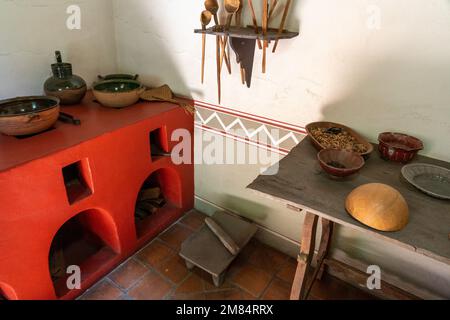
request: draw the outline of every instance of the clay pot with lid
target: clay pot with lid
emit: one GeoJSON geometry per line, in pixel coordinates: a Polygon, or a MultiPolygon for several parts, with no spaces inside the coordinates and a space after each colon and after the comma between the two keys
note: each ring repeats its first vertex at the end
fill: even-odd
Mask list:
{"type": "Polygon", "coordinates": [[[80,77],[72,73],[72,64],[68,63],[62,63],[61,51],[56,51],[55,54],[57,62],[51,65],[53,76],[46,81],[44,85],[44,90],[47,95],[59,98],[61,105],[71,105],[80,103],[86,94],[87,88],[86,82],[80,77]]]}

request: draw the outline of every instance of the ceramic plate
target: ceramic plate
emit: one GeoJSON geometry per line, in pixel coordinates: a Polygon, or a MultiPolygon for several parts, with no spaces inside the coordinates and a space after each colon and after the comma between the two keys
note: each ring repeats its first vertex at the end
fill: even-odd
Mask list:
{"type": "Polygon", "coordinates": [[[404,166],[402,169],[402,174],[406,180],[420,190],[429,195],[437,198],[450,200],[450,170],[438,166],[421,163],[417,163],[404,166]]]}

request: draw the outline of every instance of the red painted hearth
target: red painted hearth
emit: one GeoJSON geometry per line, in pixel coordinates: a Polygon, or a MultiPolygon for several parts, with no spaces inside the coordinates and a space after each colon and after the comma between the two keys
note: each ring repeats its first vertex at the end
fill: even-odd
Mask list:
{"type": "Polygon", "coordinates": [[[142,102],[128,108],[119,110],[100,107],[89,92],[81,105],[65,107],[61,110],[82,120],[82,126],[76,126],[58,122],[52,130],[30,137],[20,139],[0,135],[0,296],[9,299],[72,299],[76,297],[176,220],[185,212],[193,207],[194,191],[194,172],[192,164],[174,165],[169,157],[151,155],[150,139],[168,153],[176,143],[169,140],[174,129],[183,128],[193,134],[194,118],[176,105],[165,103],[152,103],[142,102]],[[137,197],[142,186],[148,178],[160,186],[167,203],[161,210],[142,221],[135,220],[134,214],[137,197]],[[68,290],[65,279],[52,277],[49,261],[56,259],[51,253],[55,244],[63,246],[67,263],[80,265],[82,274],[82,290],[68,290]]]}

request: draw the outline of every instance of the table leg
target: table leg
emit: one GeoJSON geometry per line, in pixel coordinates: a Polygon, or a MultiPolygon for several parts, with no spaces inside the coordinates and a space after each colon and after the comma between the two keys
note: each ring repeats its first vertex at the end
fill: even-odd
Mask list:
{"type": "Polygon", "coordinates": [[[223,273],[217,276],[213,275],[212,276],[213,282],[216,287],[220,287],[223,284],[225,276],[225,272],[223,272],[223,273]]]}
{"type": "Polygon", "coordinates": [[[329,251],[331,244],[332,237],[334,226],[333,222],[324,218],[321,218],[322,228],[322,232],[321,241],[318,254],[316,260],[316,267],[318,268],[317,279],[321,279],[325,270],[325,264],[323,263],[329,251]]]}
{"type": "Polygon", "coordinates": [[[300,300],[304,295],[306,288],[306,276],[311,267],[311,262],[314,254],[315,244],[315,240],[316,232],[317,228],[318,216],[311,213],[306,213],[304,222],[301,246],[299,255],[298,256],[298,263],[296,272],[292,288],[290,299],[293,300],[300,300]]]}
{"type": "Polygon", "coordinates": [[[186,260],[185,263],[188,270],[192,270],[195,266],[194,264],[186,260]]]}
{"type": "Polygon", "coordinates": [[[332,234],[334,223],[326,219],[322,218],[321,217],[322,229],[321,239],[318,252],[316,259],[316,267],[308,285],[305,287],[307,288],[304,293],[303,299],[307,299],[316,279],[321,279],[324,271],[324,265],[325,267],[324,261],[327,256],[329,249],[331,244],[332,234]]]}

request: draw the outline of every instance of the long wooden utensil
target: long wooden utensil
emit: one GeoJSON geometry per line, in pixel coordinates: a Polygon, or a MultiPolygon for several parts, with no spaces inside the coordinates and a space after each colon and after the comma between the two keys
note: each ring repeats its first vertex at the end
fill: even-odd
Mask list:
{"type": "Polygon", "coordinates": [[[274,45],[272,53],[273,52],[274,54],[276,50],[278,45],[279,39],[284,29],[285,23],[286,23],[286,19],[288,15],[289,9],[292,1],[291,0],[287,0],[284,11],[279,29],[277,34],[277,38],[274,45]]]}
{"type": "Polygon", "coordinates": [[[218,101],[220,105],[221,99],[221,68],[220,53],[221,43],[220,36],[217,36],[216,39],[216,55],[217,71],[217,75],[218,93],[218,101]]]}
{"type": "Polygon", "coordinates": [[[241,27],[242,25],[242,19],[243,5],[243,1],[240,1],[240,5],[238,10],[235,15],[235,22],[237,26],[241,27]]]}
{"type": "Polygon", "coordinates": [[[278,0],[272,0],[270,5],[270,9],[268,18],[269,24],[270,22],[270,21],[273,15],[273,13],[277,6],[278,2],[278,0]]]}
{"type": "MultiPolygon", "coordinates": [[[[218,34],[216,37],[216,62],[217,70],[216,68],[217,74],[218,96],[218,101],[220,105],[221,99],[221,84],[220,63],[220,54],[221,42],[221,38],[218,34]]],[[[206,9],[211,12],[214,18],[216,28],[217,27],[219,26],[219,21],[217,15],[219,8],[218,2],[215,0],[206,0],[204,4],[206,9]]]]}
{"type": "MultiPolygon", "coordinates": [[[[203,85],[204,81],[204,77],[205,61],[205,57],[206,39],[206,35],[204,32],[202,35],[202,52],[201,71],[201,82],[203,85]]],[[[201,19],[202,29],[206,31],[206,26],[211,22],[212,16],[211,12],[210,12],[206,10],[201,13],[201,19]]]]}
{"type": "MultiPolygon", "coordinates": [[[[217,13],[218,13],[219,9],[219,5],[217,1],[218,0],[206,0],[204,3],[205,9],[211,12],[214,18],[215,25],[218,30],[219,27],[219,21],[217,13]]],[[[227,53],[225,51],[225,59],[227,67],[229,74],[231,74],[231,65],[229,57],[227,53]]],[[[223,41],[222,37],[218,36],[220,37],[220,43],[222,46],[223,42],[223,41]]]]}
{"type": "MultiPolygon", "coordinates": [[[[268,0],[263,0],[263,11],[262,22],[263,36],[266,37],[267,33],[268,13],[268,0]]],[[[262,69],[262,73],[266,73],[266,58],[267,54],[266,54],[268,42],[265,39],[263,42],[263,54],[262,69]]]]}
{"type": "MultiPolygon", "coordinates": [[[[235,22],[237,26],[241,27],[242,25],[242,17],[243,5],[243,1],[240,2],[239,10],[236,12],[235,17],[235,22]]],[[[240,65],[240,69],[241,79],[242,84],[245,85],[245,71],[242,65],[240,65]]]]}
{"type": "MultiPolygon", "coordinates": [[[[227,12],[227,20],[225,28],[225,31],[228,31],[230,27],[232,20],[234,14],[239,10],[240,4],[240,0],[225,0],[225,9],[227,12]]],[[[225,55],[226,49],[228,42],[228,34],[225,38],[224,43],[222,49],[221,60],[221,64],[222,66],[222,61],[225,55]]]]}
{"type": "MultiPolygon", "coordinates": [[[[248,0],[248,4],[252,15],[253,24],[255,29],[255,33],[258,34],[259,34],[259,30],[257,22],[256,14],[255,13],[253,4],[252,0],[248,0]]],[[[259,38],[257,39],[258,47],[261,51],[262,47],[261,40],[259,38]]]]}

